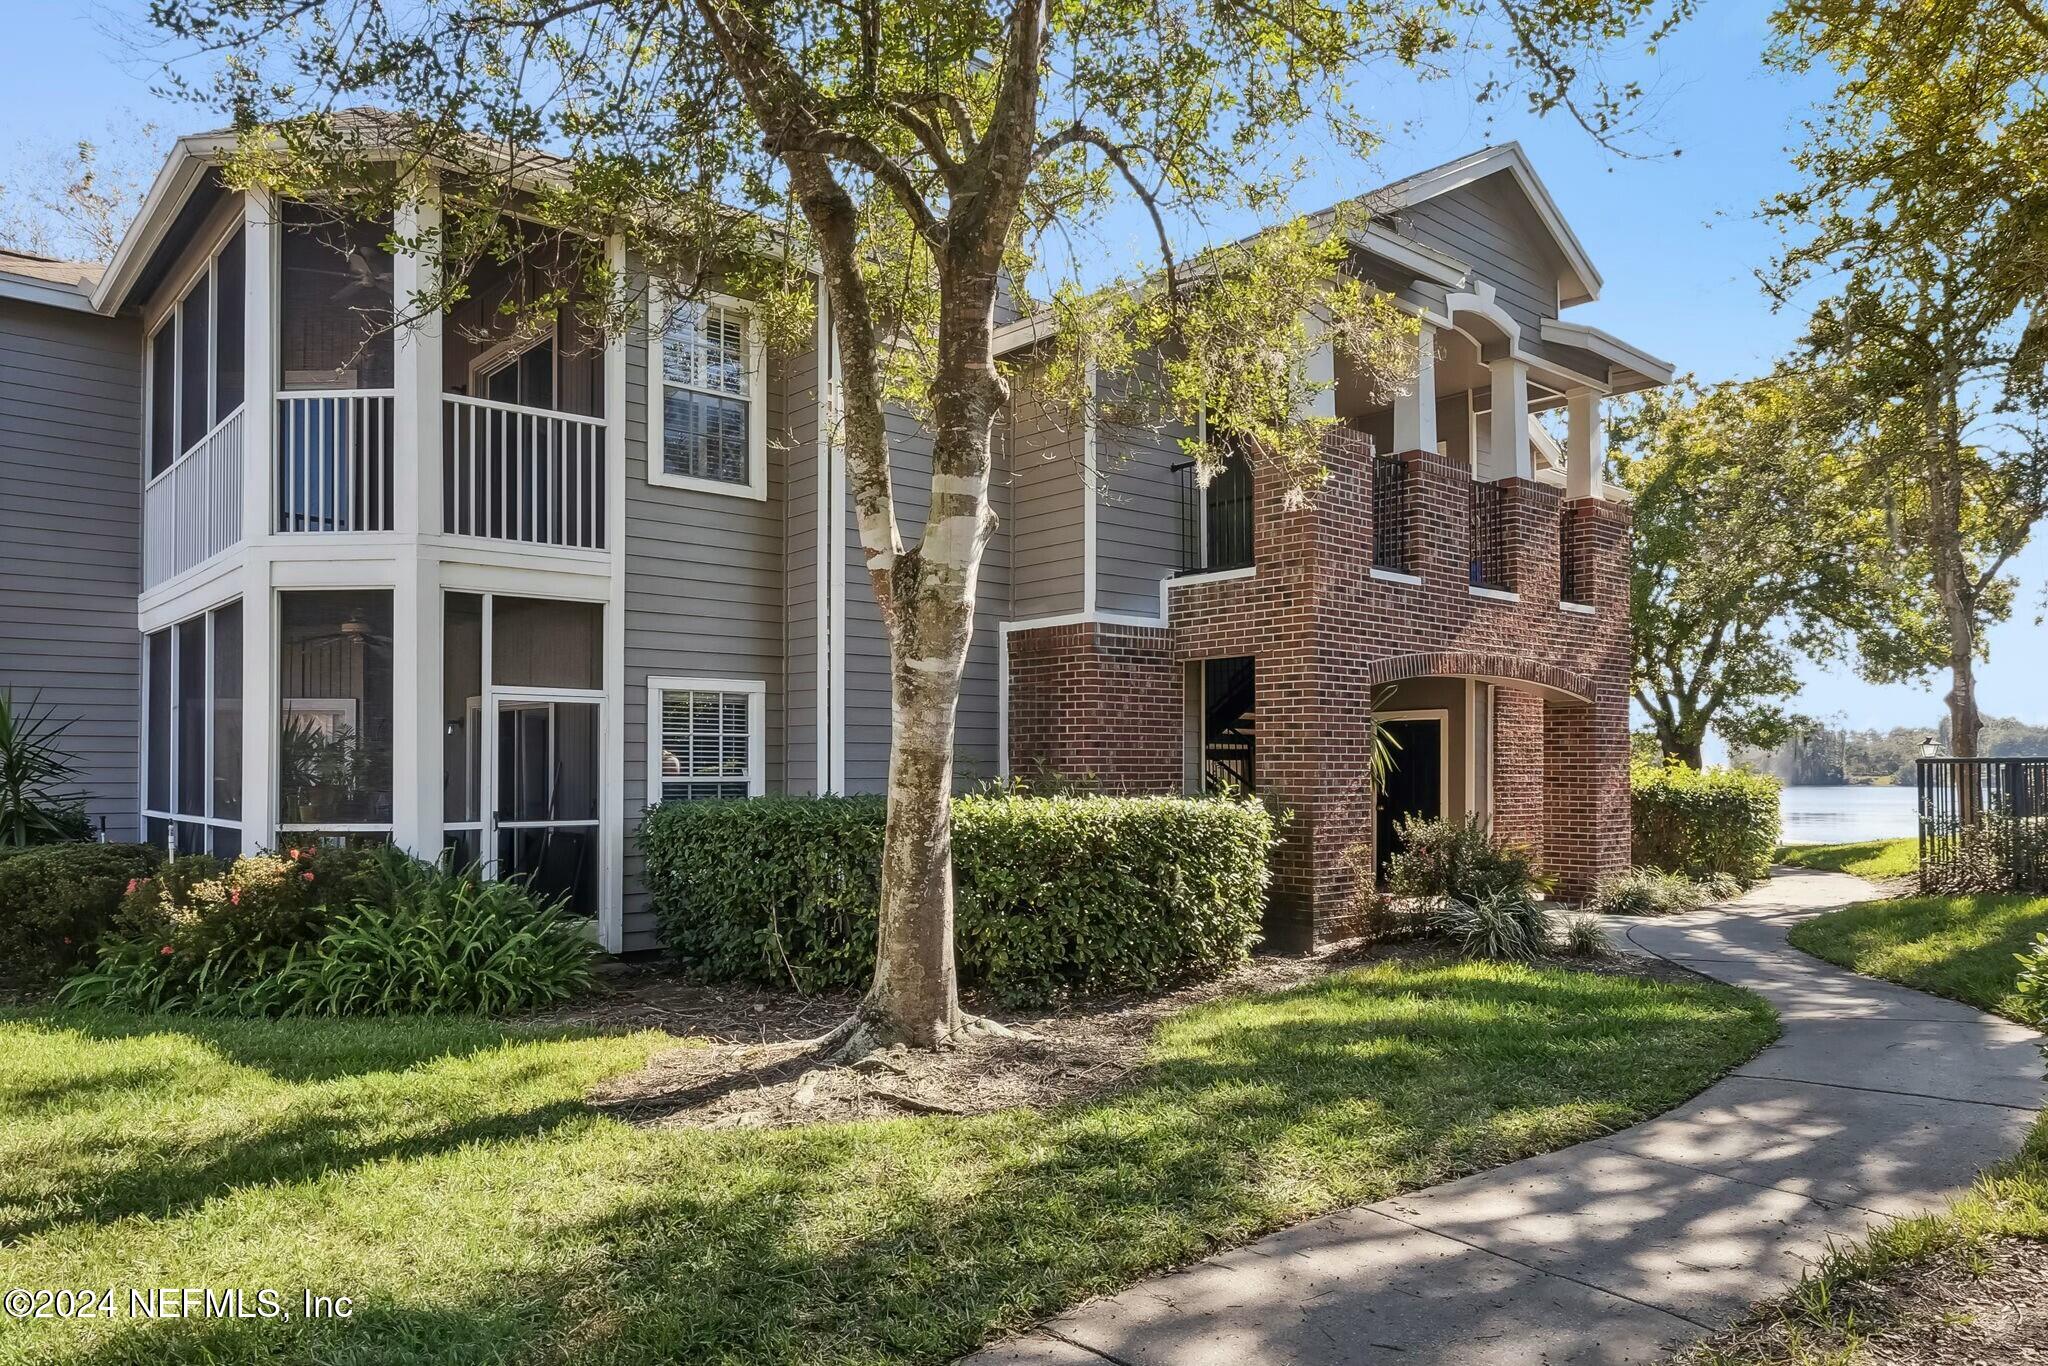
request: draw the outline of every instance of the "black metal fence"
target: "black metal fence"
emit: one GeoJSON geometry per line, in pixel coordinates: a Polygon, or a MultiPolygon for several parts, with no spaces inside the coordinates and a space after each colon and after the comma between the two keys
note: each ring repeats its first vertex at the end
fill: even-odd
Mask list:
{"type": "Polygon", "coordinates": [[[1495,590],[1510,590],[1506,548],[1505,503],[1503,486],[1495,481],[1472,482],[1470,489],[1470,586],[1495,590]]]}
{"type": "Polygon", "coordinates": [[[1407,532],[1409,491],[1407,463],[1396,456],[1381,455],[1373,461],[1373,500],[1374,564],[1379,569],[1403,573],[1411,572],[1407,532]]]}
{"type": "Polygon", "coordinates": [[[1920,875],[1923,888],[1994,885],[2025,892],[2048,891],[2048,758],[1922,758],[1917,766],[1920,875]]]}

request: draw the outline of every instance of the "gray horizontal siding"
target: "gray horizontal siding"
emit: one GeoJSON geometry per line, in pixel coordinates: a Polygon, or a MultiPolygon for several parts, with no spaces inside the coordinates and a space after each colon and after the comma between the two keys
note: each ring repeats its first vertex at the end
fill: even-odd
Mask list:
{"type": "Polygon", "coordinates": [[[1399,215],[1401,230],[1409,236],[1447,252],[1471,266],[1476,277],[1494,286],[1499,304],[1521,324],[1526,342],[1534,346],[1542,319],[1558,315],[1556,292],[1563,262],[1509,174],[1498,173],[1405,209],[1399,215]]]}
{"type": "Polygon", "coordinates": [[[790,443],[787,435],[785,363],[773,359],[768,388],[768,499],[763,501],[649,484],[647,478],[648,348],[644,327],[637,330],[627,346],[625,460],[625,766],[626,854],[624,896],[624,946],[628,952],[656,946],[635,836],[650,793],[646,769],[648,677],[658,675],[762,680],[766,687],[766,783],[769,791],[782,791],[784,767],[784,528],[782,504],[790,443]]]}
{"type": "Polygon", "coordinates": [[[1083,606],[1084,564],[1084,483],[1082,465],[1085,439],[1080,416],[1051,408],[1033,389],[1029,370],[1018,376],[1009,412],[1007,448],[1011,515],[1012,615],[1024,619],[1078,612],[1083,606]]]}
{"type": "MultiPolygon", "coordinates": [[[[892,730],[889,649],[848,498],[845,562],[846,636],[843,703],[845,790],[855,793],[885,792],[892,730]]],[[[998,626],[1010,607],[1011,572],[1008,531],[1000,529],[985,552],[977,587],[975,623],[956,716],[956,779],[963,783],[996,776],[999,755],[998,626]]],[[[892,476],[901,537],[907,545],[917,543],[929,508],[930,437],[908,413],[892,412],[888,419],[892,476]]],[[[998,479],[990,497],[1000,525],[1008,525],[1008,500],[998,479]]]]}
{"type": "Polygon", "coordinates": [[[139,747],[139,640],[136,615],[140,552],[140,337],[135,322],[0,299],[0,490],[0,668],[0,685],[20,699],[34,693],[68,727],[63,745],[80,770],[80,793],[117,838],[136,839],[139,747]]]}
{"type": "Polygon", "coordinates": [[[1096,443],[1098,498],[1096,516],[1097,593],[1095,605],[1099,610],[1152,616],[1159,611],[1161,581],[1183,567],[1184,508],[1193,495],[1192,471],[1175,472],[1173,467],[1190,460],[1181,442],[1195,439],[1196,427],[1159,410],[1154,403],[1158,387],[1157,366],[1144,366],[1134,387],[1105,376],[1099,382],[1102,411],[1128,420],[1105,419],[1099,424],[1096,443]]]}

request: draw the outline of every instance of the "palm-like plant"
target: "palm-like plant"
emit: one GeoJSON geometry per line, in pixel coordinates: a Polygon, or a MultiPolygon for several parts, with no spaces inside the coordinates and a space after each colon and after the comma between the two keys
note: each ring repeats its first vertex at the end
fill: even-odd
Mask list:
{"type": "Polygon", "coordinates": [[[0,691],[0,846],[17,848],[81,837],[85,829],[77,794],[70,789],[78,771],[60,744],[72,722],[58,722],[50,708],[38,706],[39,694],[18,705],[10,691],[0,691]]]}

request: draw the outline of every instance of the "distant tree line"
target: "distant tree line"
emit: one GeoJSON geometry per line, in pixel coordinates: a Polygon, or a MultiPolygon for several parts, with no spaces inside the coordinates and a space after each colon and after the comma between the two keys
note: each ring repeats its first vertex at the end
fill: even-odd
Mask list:
{"type": "MultiPolygon", "coordinates": [[[[1788,785],[1838,785],[1888,780],[1904,783],[1914,780],[1914,765],[1929,734],[1935,735],[1945,753],[1950,752],[1949,724],[1945,716],[1935,729],[1901,727],[1859,730],[1821,725],[1810,728],[1770,748],[1732,746],[1731,761],[1738,768],[1772,775],[1788,785]]],[[[1978,749],[1981,757],[2048,757],[2048,726],[2030,725],[2015,718],[1983,717],[1978,749]]]]}

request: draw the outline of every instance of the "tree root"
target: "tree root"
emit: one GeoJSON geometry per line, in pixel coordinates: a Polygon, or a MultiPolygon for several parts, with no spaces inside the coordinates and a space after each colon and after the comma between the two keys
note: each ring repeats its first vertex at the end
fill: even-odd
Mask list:
{"type": "MultiPolygon", "coordinates": [[[[879,1023],[862,1010],[852,1015],[831,1030],[803,1044],[800,1051],[818,1054],[823,1067],[848,1067],[859,1063],[882,1050],[901,1048],[912,1051],[937,1051],[972,1045],[981,1040],[998,1039],[1035,1041],[1038,1036],[988,1017],[962,1013],[953,1028],[928,1045],[913,1044],[879,1023]]],[[[902,1068],[882,1060],[878,1063],[900,1073],[902,1068]]]]}

